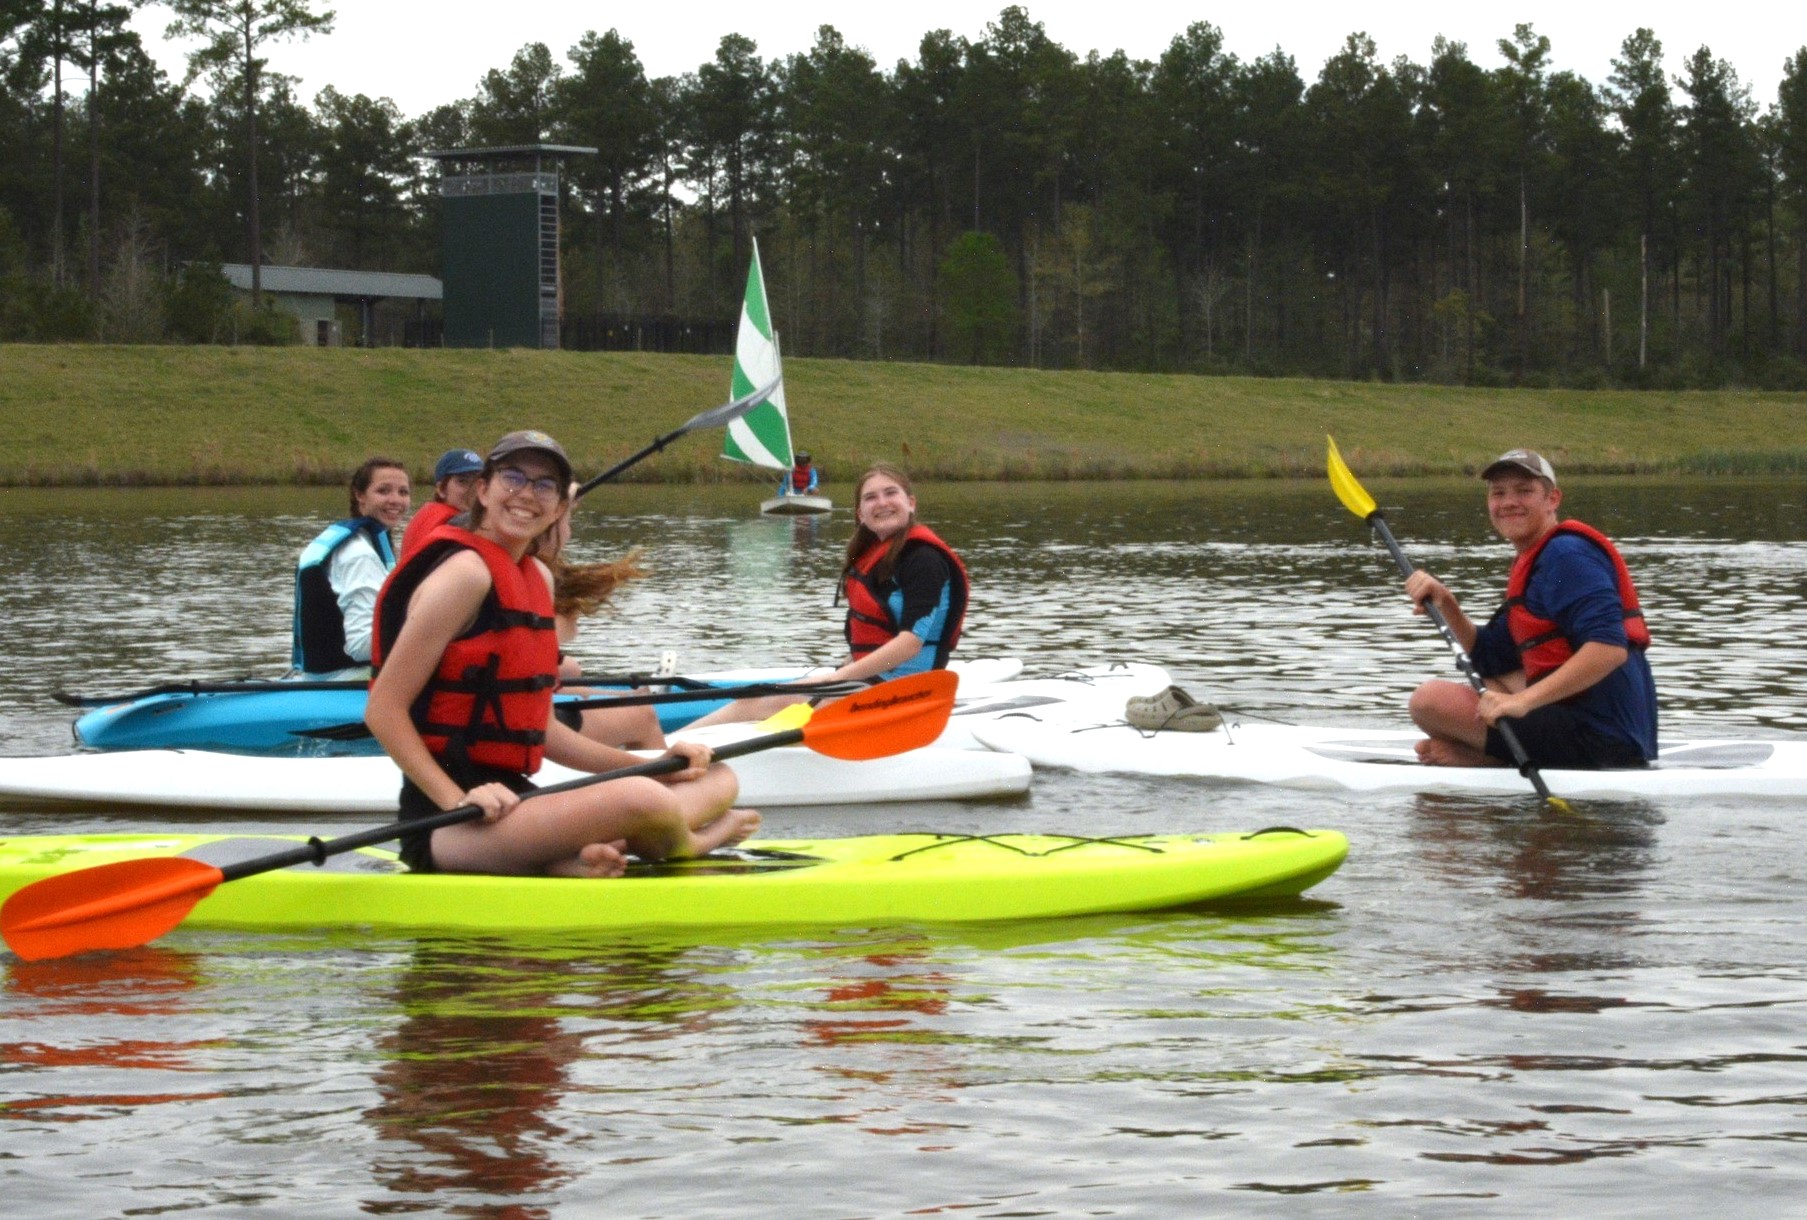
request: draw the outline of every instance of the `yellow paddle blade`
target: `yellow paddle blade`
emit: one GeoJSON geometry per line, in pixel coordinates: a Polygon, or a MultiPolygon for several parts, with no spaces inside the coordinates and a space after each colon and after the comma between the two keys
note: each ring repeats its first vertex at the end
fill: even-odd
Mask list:
{"type": "Polygon", "coordinates": [[[811,720],[814,710],[808,702],[800,702],[788,706],[762,721],[756,726],[768,732],[777,732],[801,728],[811,720]]]}
{"type": "Polygon", "coordinates": [[[1377,504],[1361,485],[1341,457],[1333,437],[1327,437],[1328,443],[1327,463],[1329,480],[1338,498],[1349,511],[1360,519],[1366,520],[1377,511],[1377,504]]]}

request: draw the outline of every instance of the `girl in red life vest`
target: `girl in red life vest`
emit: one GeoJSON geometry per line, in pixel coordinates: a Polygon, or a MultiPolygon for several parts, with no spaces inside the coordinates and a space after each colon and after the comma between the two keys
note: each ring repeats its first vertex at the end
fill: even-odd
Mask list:
{"type": "Polygon", "coordinates": [[[377,614],[376,673],[365,717],[374,735],[405,774],[400,815],[409,820],[470,803],[484,809],[484,818],[403,839],[403,858],[417,870],[600,877],[621,874],[626,850],[650,858],[697,855],[750,835],[760,822],[756,812],[730,808],[739,786],[730,769],[710,765],[707,748],[687,743],[670,751],[687,759],[686,769],[662,778],[636,777],[521,801],[543,756],[580,770],[601,771],[636,764],[639,757],[583,738],[550,714],[557,666],[550,572],[529,550],[566,504],[572,471],[563,449],[541,432],[516,432],[504,437],[490,452],[478,479],[469,530],[443,525],[386,584],[377,614]]]}
{"type": "MultiPolygon", "coordinates": [[[[830,672],[812,674],[804,680],[812,683],[857,680],[881,680],[945,666],[960,637],[970,587],[963,563],[953,549],[916,519],[916,501],[908,476],[893,466],[878,463],[860,477],[854,495],[857,526],[848,546],[840,587],[848,606],[844,630],[849,646],[849,659],[830,672]]],[[[776,696],[730,704],[695,723],[763,719],[804,697],[776,696]]]]}

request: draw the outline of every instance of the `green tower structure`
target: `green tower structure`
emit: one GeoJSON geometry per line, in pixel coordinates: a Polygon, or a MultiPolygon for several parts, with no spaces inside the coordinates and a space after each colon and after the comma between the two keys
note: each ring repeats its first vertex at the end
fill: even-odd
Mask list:
{"type": "Polygon", "coordinates": [[[596,154],[594,147],[533,144],[431,151],[425,154],[441,162],[444,345],[450,347],[523,347],[555,349],[561,345],[562,285],[560,264],[559,165],[561,157],[596,154]]]}

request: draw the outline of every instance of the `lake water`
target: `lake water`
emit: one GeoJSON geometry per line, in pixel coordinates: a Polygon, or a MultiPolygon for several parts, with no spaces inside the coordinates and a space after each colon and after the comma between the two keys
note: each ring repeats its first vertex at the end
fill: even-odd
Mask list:
{"type": "MultiPolygon", "coordinates": [[[[977,927],[889,927],[768,935],[457,937],[176,932],[144,950],[29,965],[0,955],[0,1194],[10,1215],[225,1213],[536,1215],[1162,1215],[1234,1212],[1437,1214],[1784,1212],[1807,1180],[1807,833],[1801,804],[1732,801],[1587,802],[1565,817],[1529,800],[1358,797],[1045,771],[1020,801],[772,811],[770,834],[805,836],[905,829],[1137,832],[1327,825],[1350,835],[1350,861],[1304,900],[1237,914],[1193,912],[977,927]]],[[[1320,483],[924,486],[922,514],[964,552],[976,580],[965,653],[1021,656],[1032,673],[1126,658],[1164,663],[1185,687],[1248,718],[1397,727],[1411,686],[1451,667],[1442,641],[1406,608],[1389,558],[1320,483]]],[[[68,718],[49,691],[122,689],[170,678],[273,674],[286,654],[293,555],[340,503],[334,492],[0,492],[6,580],[0,583],[0,754],[67,750],[68,718]]],[[[1806,732],[1807,491],[1796,481],[1602,481],[1571,486],[1565,507],[1620,538],[1651,615],[1665,736],[1806,732]]],[[[839,643],[828,591],[850,521],[760,521],[750,516],[757,489],[605,488],[578,510],[581,557],[645,546],[652,576],[587,627],[576,651],[593,670],[645,669],[674,649],[681,671],[830,659],[839,643]]],[[[1498,596],[1509,553],[1487,531],[1475,483],[1370,483],[1406,549],[1480,608],[1498,596]]],[[[0,813],[0,834],[190,825],[291,832],[296,822],[29,810],[0,813]]],[[[304,825],[337,833],[366,820],[317,818],[304,825]]]]}

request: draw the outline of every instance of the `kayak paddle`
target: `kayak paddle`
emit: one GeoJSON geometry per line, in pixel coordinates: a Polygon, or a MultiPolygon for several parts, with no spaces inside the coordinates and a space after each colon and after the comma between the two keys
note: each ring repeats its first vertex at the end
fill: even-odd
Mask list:
{"type": "MultiPolygon", "coordinates": [[[[194,679],[171,681],[128,692],[92,695],[81,695],[59,690],[50,693],[59,702],[72,707],[99,707],[170,694],[200,695],[205,694],[278,693],[321,691],[366,690],[370,680],[360,679],[243,679],[218,681],[194,679]]],[[[601,686],[641,686],[658,685],[705,692],[718,688],[709,679],[645,672],[632,673],[585,675],[584,683],[601,686]]]]}
{"type": "Polygon", "coordinates": [[[81,707],[96,707],[170,694],[199,694],[347,690],[368,689],[368,679],[295,680],[275,679],[244,679],[227,681],[188,680],[167,682],[135,691],[100,695],[79,695],[60,690],[51,691],[52,698],[66,706],[81,707]]]}
{"type": "MultiPolygon", "coordinates": [[[[1401,574],[1408,577],[1416,570],[1393,535],[1378,505],[1357,480],[1342,458],[1332,436],[1329,440],[1327,464],[1329,480],[1340,501],[1352,514],[1368,523],[1390,552],[1401,574]]],[[[1566,812],[1571,811],[1568,803],[1552,794],[1536,766],[1530,759],[1507,718],[1495,723],[1521,773],[1530,781],[1537,794],[1553,807],[1566,812]]],[[[1425,611],[1455,655],[1457,667],[1477,693],[1485,692],[1487,687],[1443,615],[1433,603],[1425,602],[1425,611]]]]}
{"type": "Polygon", "coordinates": [[[697,414],[674,430],[658,437],[644,448],[580,485],[573,498],[580,498],[602,483],[610,481],[645,458],[660,451],[667,445],[693,431],[722,427],[747,414],[768,399],[782,384],[782,376],[736,400],[697,414]]]}
{"type": "MultiPolygon", "coordinates": [[[[118,862],[48,877],[16,891],[0,908],[0,933],[19,958],[32,961],[99,949],[131,948],[148,943],[180,924],[199,901],[222,883],[305,863],[323,864],[326,858],[397,837],[481,818],[482,808],[469,804],[425,818],[398,822],[326,841],[315,838],[287,850],[221,867],[184,857],[150,858],[118,862]]],[[[953,707],[958,675],[943,669],[888,681],[818,709],[801,726],[728,744],[712,753],[718,762],[799,742],[817,753],[846,760],[872,760],[928,745],[942,733],[953,707]]],[[[551,785],[523,794],[523,800],[623,778],[671,773],[687,765],[682,757],[662,756],[639,764],[551,785]]]]}
{"type": "MultiPolygon", "coordinates": [[[[688,702],[714,698],[733,699],[781,695],[838,696],[869,688],[865,682],[839,682],[804,685],[769,682],[760,682],[729,686],[692,685],[674,691],[586,697],[561,701],[558,706],[565,709],[588,710],[688,702]]],[[[364,721],[354,721],[319,728],[290,730],[290,736],[313,739],[340,741],[364,740],[372,736],[364,721]]],[[[670,681],[669,677],[652,680],[661,684],[670,681]]],[[[581,680],[588,686],[594,679],[581,680]]]]}

